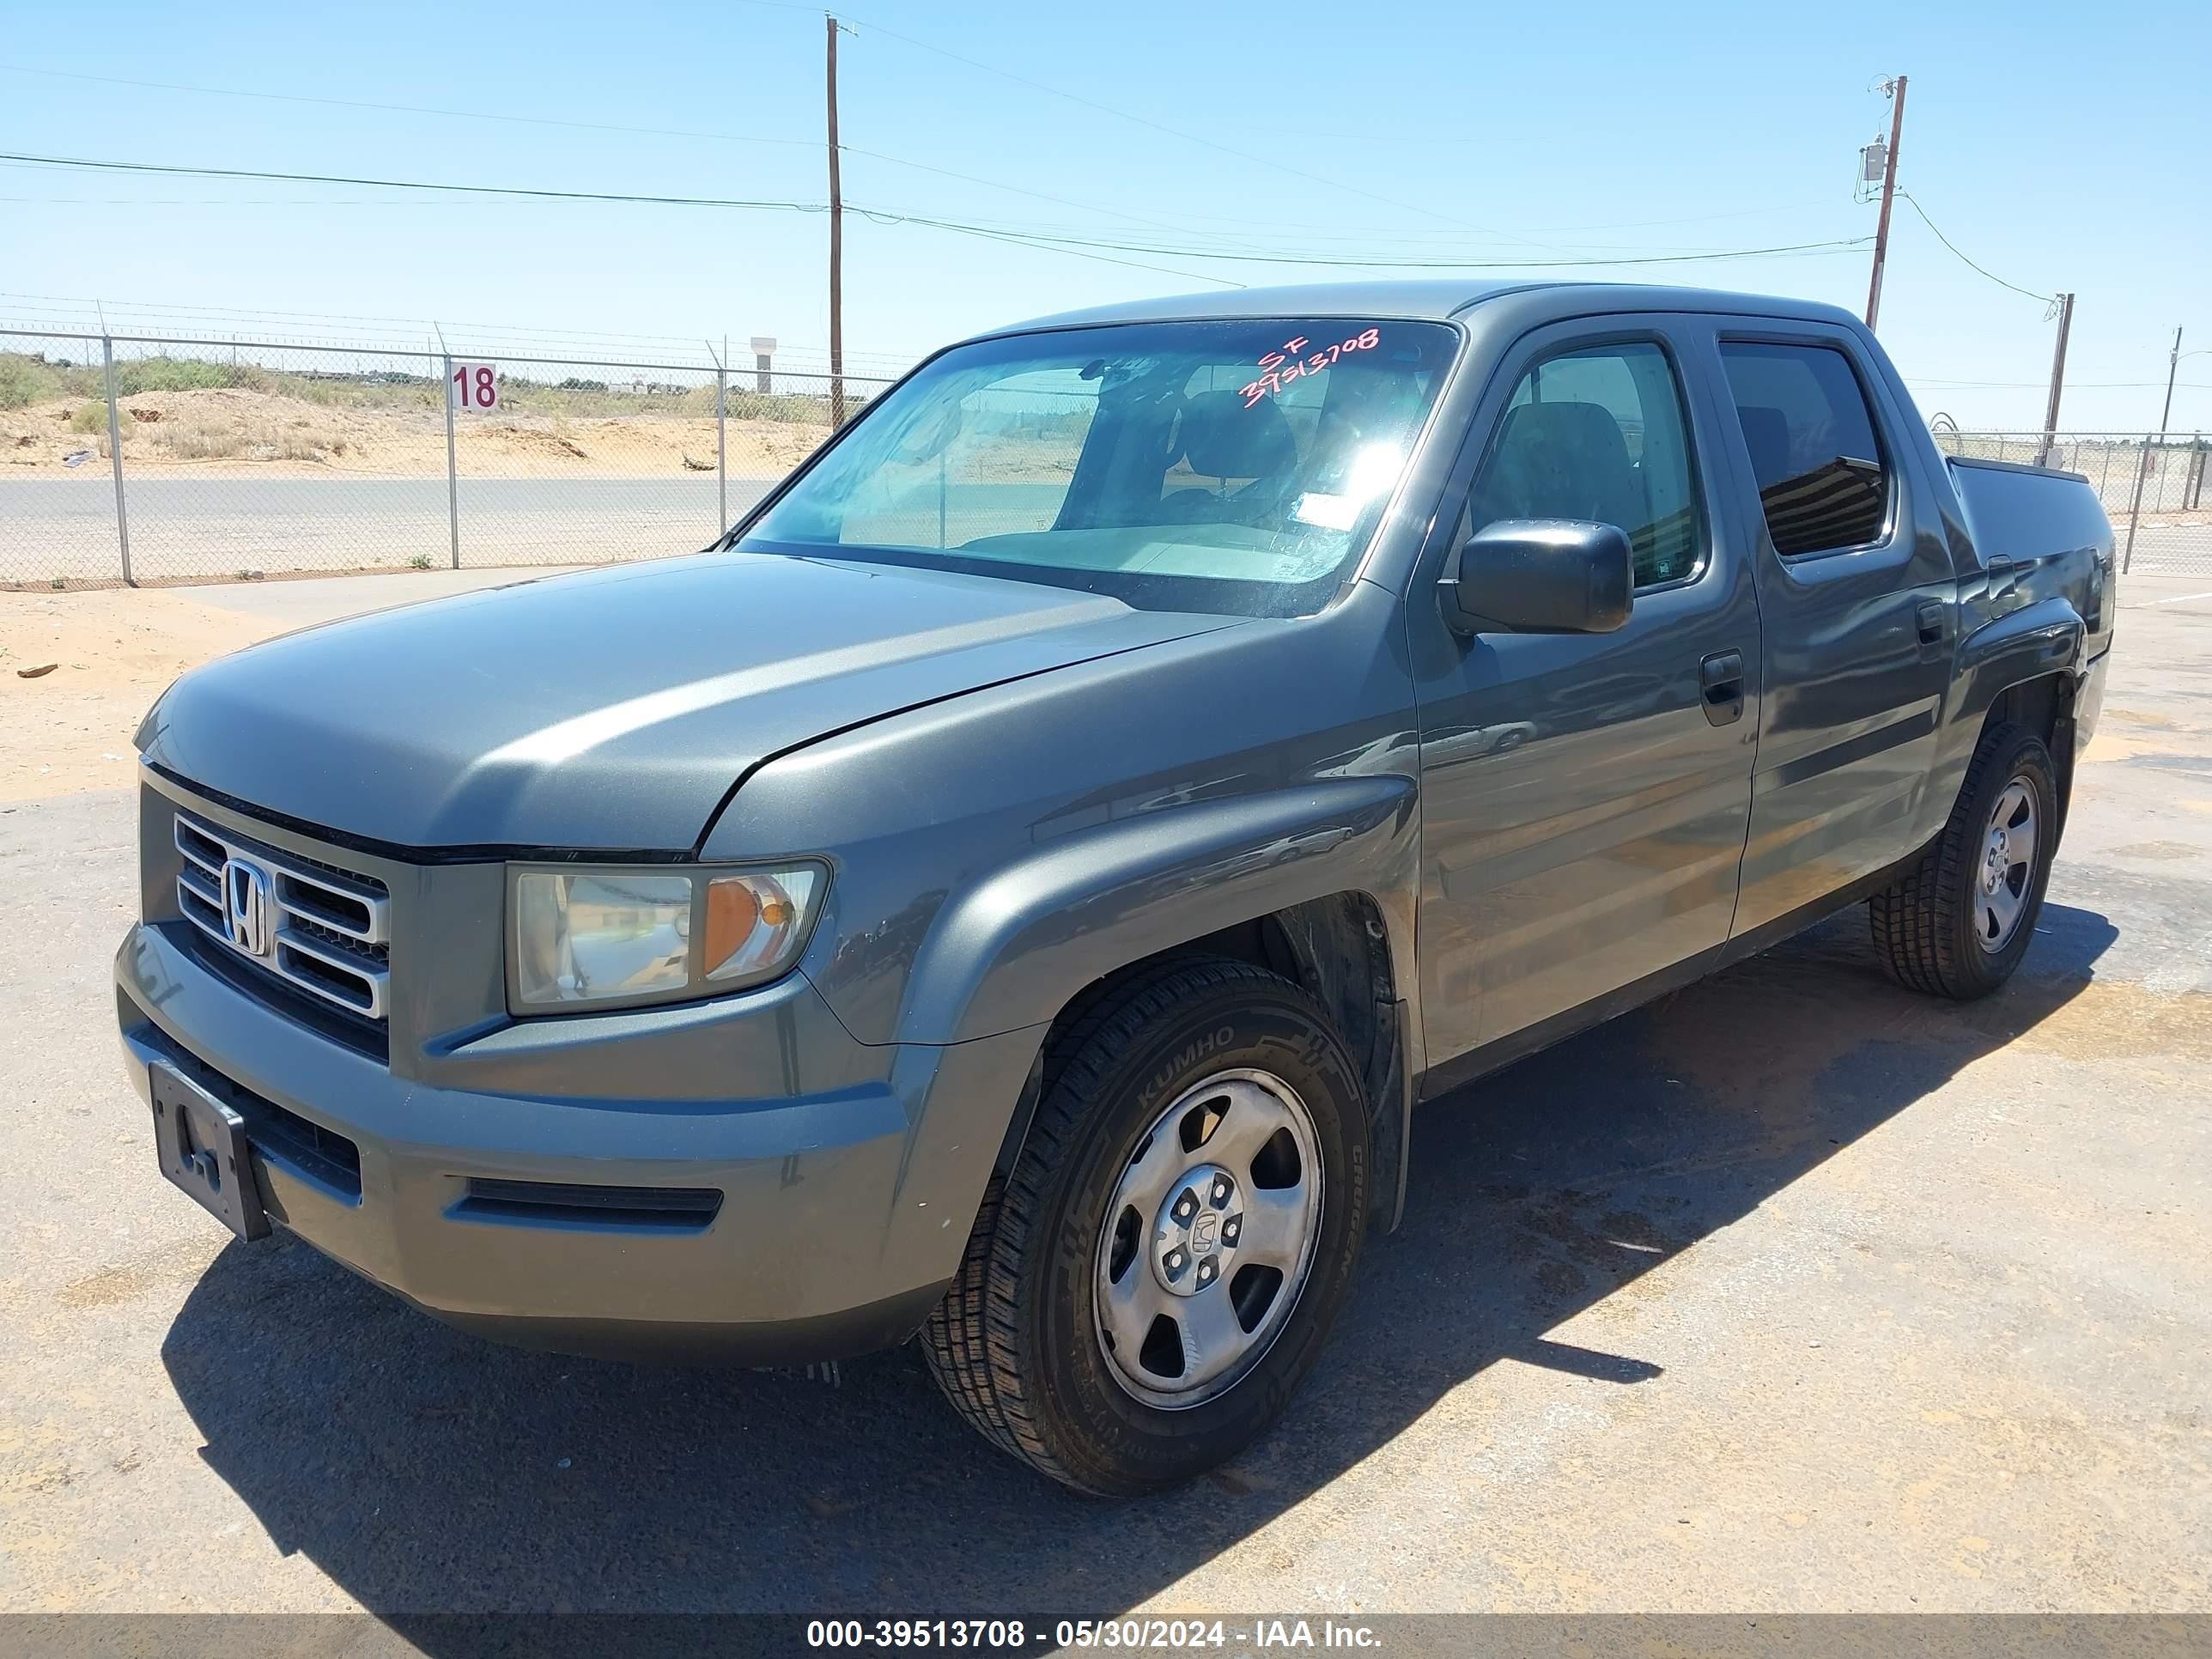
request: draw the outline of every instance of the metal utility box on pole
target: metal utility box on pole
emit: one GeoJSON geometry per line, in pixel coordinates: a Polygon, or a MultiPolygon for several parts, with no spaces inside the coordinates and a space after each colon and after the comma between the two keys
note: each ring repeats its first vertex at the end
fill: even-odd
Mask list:
{"type": "Polygon", "coordinates": [[[2048,466],[2055,442],[2062,395],[2066,355],[2075,295],[2069,291],[2057,295],[2058,325],[2041,447],[2036,465],[2048,466]]]}
{"type": "Polygon", "coordinates": [[[1899,74],[1891,84],[1893,116],[1886,161],[1865,323],[1871,331],[1875,325],[1879,311],[1897,175],[1903,113],[1908,77],[1899,74]]]}
{"type": "Polygon", "coordinates": [[[840,428],[845,420],[845,396],[842,373],[842,200],[838,126],[836,56],[839,24],[834,15],[826,15],[827,131],[830,200],[829,302],[831,424],[840,428]]]}
{"type": "Polygon", "coordinates": [[[751,337],[750,345],[755,355],[757,392],[768,396],[772,392],[772,356],[778,344],[775,337],[751,337]]]}

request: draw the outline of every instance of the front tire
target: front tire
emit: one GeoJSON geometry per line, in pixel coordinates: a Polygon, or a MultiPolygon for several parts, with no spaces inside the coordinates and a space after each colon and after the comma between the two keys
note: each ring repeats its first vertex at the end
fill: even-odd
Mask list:
{"type": "Polygon", "coordinates": [[[1048,1048],[1037,1109],[1012,1170],[993,1177],[957,1279],[923,1333],[928,1364],[950,1401],[988,1439],[1064,1485],[1100,1495],[1139,1494],[1185,1481],[1233,1455],[1279,1416],[1316,1358],[1349,1289],[1370,1204],[1368,1116],[1357,1070],[1322,1009],[1297,986],[1245,962],[1198,957],[1164,964],[1103,988],[1062,1020],[1048,1048]]]}
{"type": "Polygon", "coordinates": [[[2056,770],[2044,741],[2021,726],[2002,724],[1984,733],[1942,835],[1910,873],[1869,902],[1874,943],[1893,976],[1909,988],[1960,1001],[1984,996],[2008,980],[2030,945],[2045,891],[2059,822],[2056,770]]]}

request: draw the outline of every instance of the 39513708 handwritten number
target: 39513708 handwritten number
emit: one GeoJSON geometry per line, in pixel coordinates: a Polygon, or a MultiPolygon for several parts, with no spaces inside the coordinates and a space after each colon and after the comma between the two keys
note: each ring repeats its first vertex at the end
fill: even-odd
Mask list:
{"type": "Polygon", "coordinates": [[[1299,357],[1292,354],[1304,353],[1312,343],[1304,336],[1285,342],[1280,351],[1270,352],[1258,360],[1257,366],[1262,372],[1259,378],[1241,388],[1248,410],[1256,405],[1262,397],[1279,393],[1285,386],[1306,375],[1322,372],[1348,353],[1375,349],[1379,343],[1379,330],[1372,325],[1357,335],[1299,357]]]}

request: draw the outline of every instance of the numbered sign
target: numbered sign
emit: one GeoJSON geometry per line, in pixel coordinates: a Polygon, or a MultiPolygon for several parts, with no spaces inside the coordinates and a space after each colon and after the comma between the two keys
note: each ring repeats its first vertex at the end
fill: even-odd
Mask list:
{"type": "Polygon", "coordinates": [[[464,412],[487,412],[498,407],[498,389],[494,365],[481,363],[456,362],[448,381],[448,394],[454,410],[464,412]]]}

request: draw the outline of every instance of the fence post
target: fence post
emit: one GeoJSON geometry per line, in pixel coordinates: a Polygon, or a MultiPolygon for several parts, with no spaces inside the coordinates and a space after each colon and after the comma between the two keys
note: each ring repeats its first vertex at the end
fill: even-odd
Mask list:
{"type": "Polygon", "coordinates": [[[104,376],[122,579],[125,586],[134,586],[129,546],[117,385],[112,337],[103,332],[104,376]]]}
{"type": "Polygon", "coordinates": [[[444,400],[447,471],[451,568],[457,570],[461,567],[459,533],[455,416],[453,386],[453,362],[449,352],[442,353],[443,372],[442,396],[444,400]]]}
{"type": "Polygon", "coordinates": [[[718,363],[716,379],[718,518],[716,533],[718,537],[728,529],[729,522],[726,501],[726,368],[718,363]]]}
{"type": "Polygon", "coordinates": [[[2124,575],[2130,568],[2133,544],[2135,541],[2143,489],[2150,463],[2150,444],[2147,434],[2142,443],[2130,511],[2128,530],[2121,565],[2121,571],[2124,575]]]}

